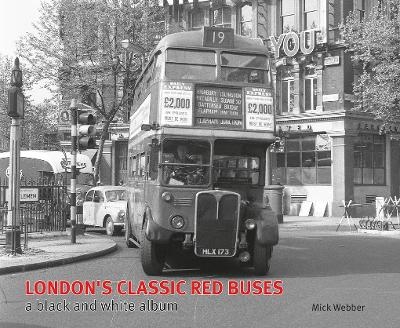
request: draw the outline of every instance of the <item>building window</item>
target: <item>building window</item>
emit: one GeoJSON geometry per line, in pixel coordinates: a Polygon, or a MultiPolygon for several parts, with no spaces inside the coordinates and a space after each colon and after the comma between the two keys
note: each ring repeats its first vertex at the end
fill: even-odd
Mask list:
{"type": "Polygon", "coordinates": [[[340,40],[341,39],[339,27],[339,24],[341,20],[341,1],[339,0],[329,0],[328,6],[329,6],[328,10],[328,14],[329,36],[329,41],[332,42],[336,42],[340,40]]]}
{"type": "Polygon", "coordinates": [[[360,22],[364,19],[365,13],[365,0],[355,0],[354,5],[354,10],[355,14],[358,18],[360,22]]]}
{"type": "Polygon", "coordinates": [[[239,12],[240,34],[246,36],[251,37],[252,35],[252,5],[250,4],[246,4],[240,8],[239,12]]]}
{"type": "Polygon", "coordinates": [[[281,83],[281,114],[285,113],[292,112],[294,107],[294,80],[292,79],[288,79],[286,80],[282,80],[281,83]]]}
{"type": "Polygon", "coordinates": [[[361,185],[385,185],[385,136],[369,135],[361,135],[355,140],[354,147],[354,184],[361,185]]]}
{"type": "Polygon", "coordinates": [[[193,30],[202,28],[204,25],[204,13],[202,9],[197,9],[189,12],[188,14],[189,30],[193,30]]]}
{"type": "Polygon", "coordinates": [[[281,80],[280,87],[281,92],[280,97],[281,95],[280,104],[280,110],[281,114],[292,112],[294,108],[294,79],[293,74],[291,71],[290,67],[283,67],[280,71],[281,80]]]}
{"type": "Polygon", "coordinates": [[[312,76],[306,76],[304,80],[304,109],[305,111],[316,110],[317,102],[317,78],[312,76]]]}
{"type": "Polygon", "coordinates": [[[304,111],[307,111],[316,110],[317,104],[317,78],[315,72],[315,68],[313,67],[306,67],[304,74],[303,95],[304,93],[304,111]]]}
{"type": "Polygon", "coordinates": [[[211,19],[211,24],[212,26],[225,27],[231,27],[231,7],[221,7],[219,8],[211,9],[211,15],[210,13],[211,19]]]}
{"type": "Polygon", "coordinates": [[[282,0],[281,5],[281,25],[282,33],[286,33],[292,30],[295,30],[295,0],[282,0]]]}
{"type": "Polygon", "coordinates": [[[319,1],[317,0],[304,0],[304,30],[314,29],[319,27],[319,13],[318,9],[319,5],[319,1]]]}
{"type": "Polygon", "coordinates": [[[286,148],[284,153],[277,153],[277,157],[276,168],[274,169],[273,176],[274,183],[280,183],[290,185],[327,185],[331,184],[331,141],[327,135],[318,135],[314,136],[306,136],[299,138],[286,140],[286,148]]]}

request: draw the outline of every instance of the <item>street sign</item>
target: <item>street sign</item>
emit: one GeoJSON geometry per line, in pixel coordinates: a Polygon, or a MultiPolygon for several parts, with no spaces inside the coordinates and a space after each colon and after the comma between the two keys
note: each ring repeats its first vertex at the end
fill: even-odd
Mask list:
{"type": "MultiPolygon", "coordinates": [[[[35,202],[39,201],[39,189],[37,188],[21,188],[20,191],[20,202],[35,202]]],[[[9,203],[10,200],[10,196],[9,187],[6,192],[6,199],[9,203]]]]}
{"type": "Polygon", "coordinates": [[[70,124],[70,111],[67,109],[62,109],[64,110],[60,111],[59,118],[59,123],[62,124],[70,124]]]}

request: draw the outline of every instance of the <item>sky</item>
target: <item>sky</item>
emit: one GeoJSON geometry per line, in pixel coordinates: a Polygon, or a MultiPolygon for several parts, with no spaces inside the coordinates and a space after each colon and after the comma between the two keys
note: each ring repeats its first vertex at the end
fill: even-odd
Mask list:
{"type": "MultiPolygon", "coordinates": [[[[32,23],[38,20],[39,16],[39,11],[41,0],[0,0],[0,54],[15,57],[16,55],[16,41],[27,32],[32,31],[32,23]]],[[[37,87],[33,89],[31,94],[33,102],[37,103],[41,102],[44,98],[49,96],[49,92],[43,89],[37,87]]]]}

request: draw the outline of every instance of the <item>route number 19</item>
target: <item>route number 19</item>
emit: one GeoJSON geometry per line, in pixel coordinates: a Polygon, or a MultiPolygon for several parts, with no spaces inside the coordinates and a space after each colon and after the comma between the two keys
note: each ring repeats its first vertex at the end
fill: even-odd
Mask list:
{"type": "Polygon", "coordinates": [[[232,28],[212,27],[204,27],[203,46],[207,47],[222,48],[234,48],[234,33],[232,28]]]}
{"type": "Polygon", "coordinates": [[[213,43],[217,43],[219,44],[223,43],[223,42],[225,38],[225,33],[222,31],[213,31],[213,43]]]}

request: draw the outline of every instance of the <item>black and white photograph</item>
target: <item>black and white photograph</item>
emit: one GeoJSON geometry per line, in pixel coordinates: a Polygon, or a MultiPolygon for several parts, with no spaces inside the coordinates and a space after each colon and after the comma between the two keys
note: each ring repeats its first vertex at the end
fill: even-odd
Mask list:
{"type": "Polygon", "coordinates": [[[400,326],[400,0],[0,0],[0,328],[244,328],[394,328],[400,326]]]}

